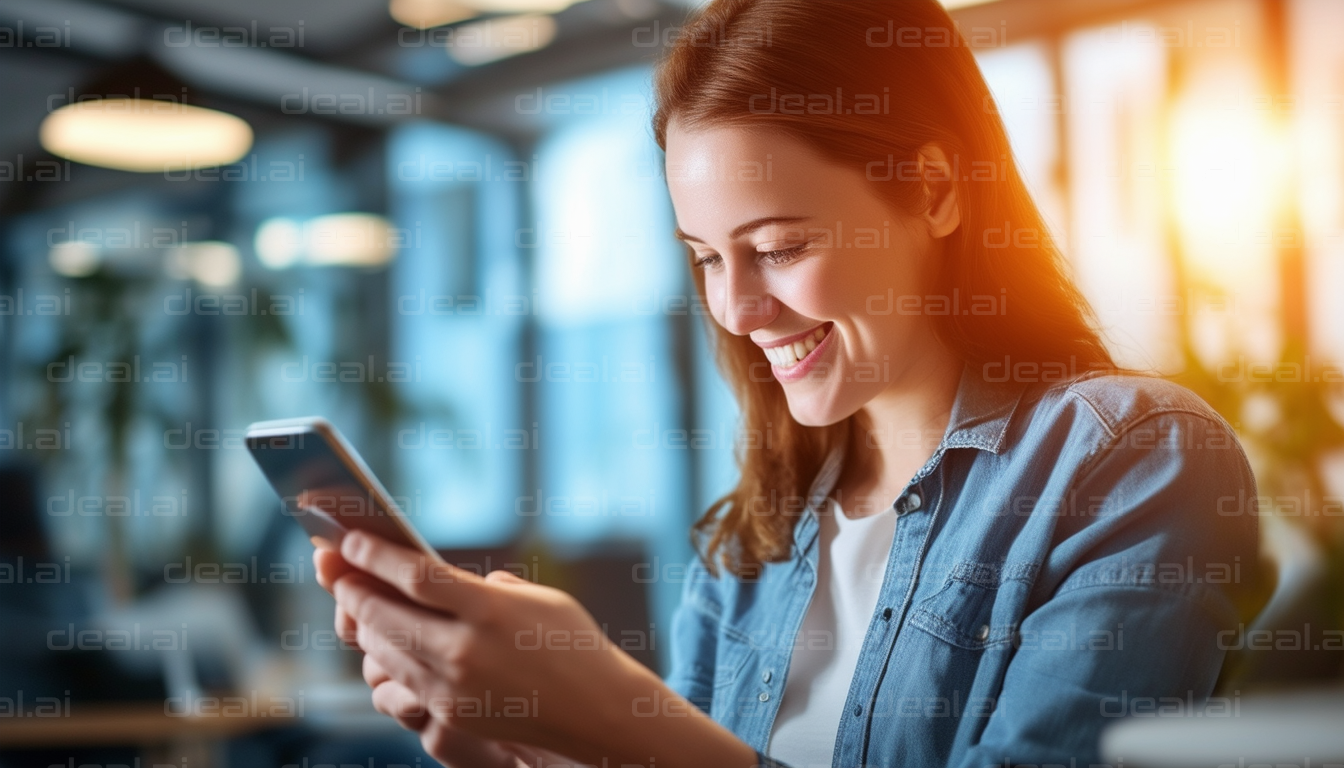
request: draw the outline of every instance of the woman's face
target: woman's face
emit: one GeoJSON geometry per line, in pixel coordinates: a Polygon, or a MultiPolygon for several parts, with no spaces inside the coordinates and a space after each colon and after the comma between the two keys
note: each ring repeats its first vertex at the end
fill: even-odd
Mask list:
{"type": "MultiPolygon", "coordinates": [[[[780,133],[736,127],[683,130],[674,119],[666,137],[667,176],[680,236],[694,249],[695,268],[704,270],[706,297],[713,318],[731,334],[750,337],[771,363],[754,366],[752,377],[772,376],[782,383],[793,418],[804,425],[823,426],[843,420],[880,396],[918,385],[932,365],[941,365],[947,359],[922,308],[930,301],[946,311],[945,302],[926,296],[928,266],[940,252],[939,241],[959,224],[954,193],[945,192],[929,214],[908,215],[876,196],[877,185],[859,172],[830,162],[801,141],[780,133]]],[[[928,163],[944,161],[935,147],[928,163]]]]}

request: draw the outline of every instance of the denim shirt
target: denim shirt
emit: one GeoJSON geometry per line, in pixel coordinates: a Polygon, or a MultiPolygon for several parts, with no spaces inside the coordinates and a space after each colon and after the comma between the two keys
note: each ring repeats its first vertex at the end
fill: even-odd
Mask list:
{"type": "MultiPolygon", "coordinates": [[[[1193,708],[1212,693],[1224,657],[1217,634],[1239,625],[1233,598],[1252,581],[1259,552],[1254,478],[1232,429],[1196,395],[1170,382],[1139,375],[1090,375],[1052,386],[992,383],[968,367],[961,380],[947,430],[939,446],[894,502],[898,519],[876,610],[870,620],[839,725],[832,766],[983,766],[1056,763],[1084,766],[1098,761],[1098,733],[1119,717],[1193,708]]],[[[810,489],[808,505],[796,524],[790,558],[767,565],[749,581],[693,563],[672,628],[672,666],[667,683],[755,749],[762,765],[783,765],[764,756],[787,679],[792,649],[819,638],[797,638],[818,577],[818,506],[832,491],[844,459],[839,451],[829,456],[810,489]]]]}

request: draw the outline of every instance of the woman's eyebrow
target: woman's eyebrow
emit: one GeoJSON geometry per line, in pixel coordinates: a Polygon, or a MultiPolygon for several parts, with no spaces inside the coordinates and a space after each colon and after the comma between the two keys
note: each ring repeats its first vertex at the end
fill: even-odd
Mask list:
{"type": "MultiPolygon", "coordinates": [[[[806,221],[813,217],[804,216],[777,217],[764,217],[753,220],[739,226],[730,233],[730,238],[735,239],[768,225],[777,224],[790,224],[806,221]]],[[[700,238],[686,233],[677,227],[673,233],[678,240],[689,242],[706,243],[700,238]]]]}

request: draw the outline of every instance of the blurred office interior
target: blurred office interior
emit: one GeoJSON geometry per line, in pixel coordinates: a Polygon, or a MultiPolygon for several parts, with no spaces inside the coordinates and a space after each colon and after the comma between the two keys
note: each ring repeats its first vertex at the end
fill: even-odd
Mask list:
{"type": "MultiPolygon", "coordinates": [[[[734,482],[735,403],[713,366],[649,126],[650,72],[695,3],[691,0],[147,0],[0,0],[0,506],[0,710],[59,712],[69,717],[0,717],[0,766],[130,763],[136,756],[181,765],[428,764],[416,741],[372,710],[354,653],[331,634],[331,599],[313,582],[309,545],[248,457],[240,436],[251,421],[322,413],[346,432],[429,540],[452,560],[483,571],[500,568],[576,593],[622,646],[656,670],[667,670],[666,628],[679,598],[692,520],[734,482]],[[93,97],[162,95],[215,112],[98,113],[93,97]],[[180,120],[184,162],[165,171],[154,139],[157,120],[180,120]]],[[[1053,230],[986,234],[1060,243],[1122,363],[1162,373],[1198,391],[1238,429],[1255,466],[1271,581],[1270,643],[1231,645],[1225,683],[1247,691],[1325,682],[1344,674],[1344,375],[1344,85],[1344,4],[1330,0],[948,0],[954,17],[985,71],[1024,173],[1053,230]]]]}

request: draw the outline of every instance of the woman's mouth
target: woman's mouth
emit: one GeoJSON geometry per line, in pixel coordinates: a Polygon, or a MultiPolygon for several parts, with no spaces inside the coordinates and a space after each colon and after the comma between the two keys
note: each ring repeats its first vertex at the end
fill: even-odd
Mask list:
{"type": "Polygon", "coordinates": [[[794,381],[801,378],[811,370],[820,357],[830,345],[829,341],[833,331],[833,323],[827,322],[809,332],[763,348],[767,358],[772,365],[772,371],[780,381],[794,381]]]}

